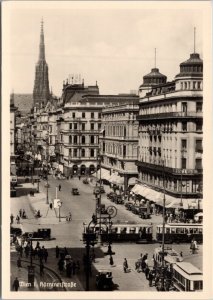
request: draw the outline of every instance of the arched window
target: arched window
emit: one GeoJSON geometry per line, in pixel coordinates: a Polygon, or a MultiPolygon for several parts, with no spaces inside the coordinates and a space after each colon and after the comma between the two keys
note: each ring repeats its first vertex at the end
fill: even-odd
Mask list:
{"type": "Polygon", "coordinates": [[[69,144],[72,144],[72,136],[69,136],[69,144]]]}
{"type": "Polygon", "coordinates": [[[74,144],[77,144],[77,136],[74,136],[74,144]]]}
{"type": "Polygon", "coordinates": [[[85,149],[82,149],[81,154],[82,157],[85,157],[85,149]]]}
{"type": "Polygon", "coordinates": [[[91,136],[90,139],[91,144],[94,144],[94,136],[91,136]]]}
{"type": "Polygon", "coordinates": [[[82,136],[82,144],[85,144],[85,136],[82,136]]]}
{"type": "Polygon", "coordinates": [[[93,157],[94,157],[94,149],[90,149],[90,156],[93,157]]]}

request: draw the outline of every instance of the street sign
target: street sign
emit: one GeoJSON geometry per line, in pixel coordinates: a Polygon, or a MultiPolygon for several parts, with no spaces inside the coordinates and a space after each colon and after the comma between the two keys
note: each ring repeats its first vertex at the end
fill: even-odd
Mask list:
{"type": "Polygon", "coordinates": [[[59,199],[54,199],[53,202],[54,204],[54,208],[60,208],[62,204],[61,200],[59,199]]]}

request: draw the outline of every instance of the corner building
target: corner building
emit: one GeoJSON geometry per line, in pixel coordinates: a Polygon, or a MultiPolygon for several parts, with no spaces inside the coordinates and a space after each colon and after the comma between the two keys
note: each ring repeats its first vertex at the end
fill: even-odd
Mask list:
{"type": "Polygon", "coordinates": [[[166,199],[166,208],[201,209],[202,205],[202,186],[203,170],[202,165],[203,115],[202,111],[203,97],[203,62],[198,53],[193,53],[188,60],[180,64],[180,73],[176,75],[172,82],[166,82],[166,76],[150,72],[151,76],[144,76],[144,83],[140,86],[139,91],[141,96],[139,102],[139,114],[137,118],[139,122],[139,149],[137,165],[139,174],[140,192],[142,196],[160,205],[163,203],[163,192],[165,187],[166,199]],[[143,96],[143,86],[146,91],[145,96],[143,96]],[[147,93],[147,80],[149,85],[149,90],[147,93]],[[164,83],[156,84],[159,80],[164,83]]]}

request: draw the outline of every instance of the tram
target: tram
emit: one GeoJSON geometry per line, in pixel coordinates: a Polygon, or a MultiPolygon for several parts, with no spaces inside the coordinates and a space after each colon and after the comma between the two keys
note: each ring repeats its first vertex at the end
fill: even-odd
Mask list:
{"type": "MultiPolygon", "coordinates": [[[[170,243],[177,242],[175,243],[191,242],[193,238],[194,239],[199,243],[203,243],[203,228],[202,224],[198,224],[178,223],[166,223],[165,226],[164,235],[164,239],[165,243],[170,243]]],[[[162,242],[163,225],[157,225],[156,235],[156,239],[158,242],[162,242]]]]}
{"type": "Polygon", "coordinates": [[[159,247],[157,247],[154,251],[153,260],[154,258],[154,263],[155,267],[161,267],[162,265],[163,257],[164,256],[164,260],[165,264],[170,266],[178,262],[182,262],[183,260],[183,259],[177,251],[176,251],[171,247],[166,247],[164,248],[164,253],[163,250],[161,246],[159,247]],[[163,253],[165,254],[163,256],[163,253]]]}
{"type": "MultiPolygon", "coordinates": [[[[150,243],[152,242],[153,226],[149,224],[145,224],[125,223],[121,223],[117,224],[112,224],[110,227],[110,231],[106,225],[105,227],[102,223],[101,230],[101,240],[104,242],[132,242],[141,243],[145,242],[150,243]]],[[[99,224],[95,225],[90,227],[90,230],[94,232],[99,232],[99,224]]]]}
{"type": "Polygon", "coordinates": [[[203,288],[203,274],[200,270],[190,263],[188,262],[181,262],[173,265],[173,274],[172,278],[173,286],[174,290],[179,291],[190,291],[188,292],[197,291],[201,291],[203,288]]]}

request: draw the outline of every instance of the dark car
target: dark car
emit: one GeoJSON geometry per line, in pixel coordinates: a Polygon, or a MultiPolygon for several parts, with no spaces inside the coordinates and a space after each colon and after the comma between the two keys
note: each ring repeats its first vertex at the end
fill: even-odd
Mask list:
{"type": "Polygon", "coordinates": [[[89,184],[89,182],[87,178],[86,178],[84,179],[83,180],[84,185],[85,184],[89,184]]]}
{"type": "Polygon", "coordinates": [[[117,204],[123,204],[124,202],[123,197],[120,195],[116,195],[114,202],[117,204]]]}
{"type": "Polygon", "coordinates": [[[140,206],[138,205],[134,205],[131,207],[131,211],[135,214],[139,214],[140,206]]]}
{"type": "Polygon", "coordinates": [[[112,272],[107,270],[99,270],[98,274],[96,276],[96,286],[98,290],[103,290],[101,291],[108,290],[112,290],[114,285],[112,279],[112,272]]]}
{"type": "Polygon", "coordinates": [[[21,228],[17,228],[12,226],[10,228],[10,234],[13,235],[17,235],[18,236],[22,234],[22,232],[21,228]]]}
{"type": "Polygon", "coordinates": [[[96,194],[105,193],[105,190],[103,186],[96,186],[94,189],[93,194],[96,194]]]}
{"type": "Polygon", "coordinates": [[[72,188],[72,195],[80,195],[78,188],[72,188]]]}
{"type": "Polygon", "coordinates": [[[146,206],[142,206],[141,208],[140,206],[139,212],[139,216],[143,219],[147,219],[151,218],[151,215],[150,210],[148,210],[146,206]]]}

